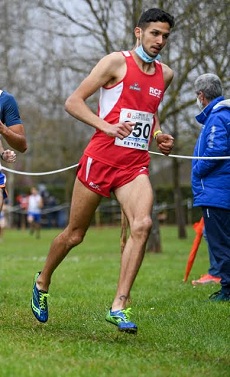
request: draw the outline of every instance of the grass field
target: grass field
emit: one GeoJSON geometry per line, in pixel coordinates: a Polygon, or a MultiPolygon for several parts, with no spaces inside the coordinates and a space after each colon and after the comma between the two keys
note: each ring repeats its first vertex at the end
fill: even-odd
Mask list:
{"type": "Polygon", "coordinates": [[[147,253],[132,292],[132,300],[133,320],[138,324],[138,335],[120,334],[115,327],[105,321],[105,314],[111,304],[115,291],[119,265],[119,244],[120,228],[90,228],[84,243],[77,250],[73,249],[54,274],[50,290],[49,307],[50,319],[45,325],[36,321],[31,312],[30,303],[33,276],[43,265],[50,242],[59,230],[43,230],[40,240],[34,238],[26,231],[6,230],[3,241],[0,246],[0,377],[170,377],[230,377],[230,303],[212,303],[207,301],[208,295],[220,288],[217,284],[193,288],[190,281],[207,271],[208,259],[205,241],[201,243],[188,283],[182,283],[188,255],[195,234],[192,227],[188,227],[188,239],[178,240],[176,227],[161,226],[161,234],[164,253],[158,254],[147,253]]]}

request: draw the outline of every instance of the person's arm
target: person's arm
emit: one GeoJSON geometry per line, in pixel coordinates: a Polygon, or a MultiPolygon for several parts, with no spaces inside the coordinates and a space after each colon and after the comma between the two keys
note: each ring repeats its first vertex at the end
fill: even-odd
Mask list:
{"type": "Polygon", "coordinates": [[[161,63],[162,65],[163,74],[165,85],[165,92],[171,83],[173,79],[174,75],[174,74],[173,70],[166,65],[167,64],[161,63]]]}
{"type": "Polygon", "coordinates": [[[42,207],[43,209],[44,204],[42,196],[40,196],[39,205],[40,210],[42,207]]]}
{"type": "Polygon", "coordinates": [[[14,97],[10,93],[5,93],[5,98],[2,107],[2,118],[0,122],[0,133],[9,145],[13,148],[23,153],[27,148],[26,140],[25,136],[24,127],[21,120],[17,103],[14,97]]]}
{"type": "Polygon", "coordinates": [[[208,157],[211,159],[198,159],[194,161],[192,171],[193,169],[193,174],[200,178],[203,178],[209,174],[213,171],[216,170],[219,165],[222,164],[222,161],[218,159],[213,159],[210,157],[221,157],[228,156],[229,152],[229,144],[228,140],[229,138],[227,125],[223,124],[221,117],[217,116],[213,116],[213,119],[209,118],[209,127],[206,127],[207,131],[202,133],[200,143],[205,144],[205,148],[201,156],[202,157],[208,157]],[[214,125],[211,128],[210,124],[214,125]]]}
{"type": "Polygon", "coordinates": [[[118,137],[122,139],[128,136],[132,130],[132,126],[136,124],[132,122],[127,122],[114,124],[110,124],[96,115],[89,107],[86,103],[86,100],[103,86],[114,84],[119,81],[118,79],[126,68],[125,63],[125,59],[121,53],[113,53],[101,59],[88,76],[82,82],[74,92],[70,95],[65,104],[65,110],[75,118],[99,130],[112,137],[118,137]]]}
{"type": "MultiPolygon", "coordinates": [[[[161,62],[162,67],[163,75],[165,85],[165,89],[164,92],[166,91],[173,79],[174,74],[172,69],[170,68],[166,65],[162,63],[161,62]]],[[[153,136],[156,140],[157,139],[157,135],[159,135],[163,133],[160,126],[160,122],[158,114],[158,112],[157,111],[154,117],[155,121],[154,126],[154,131],[153,136]]]]}
{"type": "Polygon", "coordinates": [[[25,152],[27,148],[27,145],[24,130],[23,124],[16,124],[12,126],[8,127],[5,125],[0,121],[0,133],[2,136],[10,146],[11,147],[20,152],[25,152]]]}
{"type": "MultiPolygon", "coordinates": [[[[161,129],[159,117],[157,112],[155,115],[155,123],[153,136],[156,141],[158,148],[163,154],[168,155],[171,151],[173,147],[174,143],[174,139],[171,135],[163,133],[161,129]]],[[[173,70],[171,69],[166,65],[162,63],[162,67],[164,80],[165,84],[165,92],[173,79],[173,70]]]]}

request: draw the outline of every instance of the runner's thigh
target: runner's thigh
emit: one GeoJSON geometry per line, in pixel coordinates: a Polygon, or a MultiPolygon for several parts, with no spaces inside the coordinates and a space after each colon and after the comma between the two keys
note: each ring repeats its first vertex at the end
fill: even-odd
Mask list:
{"type": "Polygon", "coordinates": [[[85,187],[80,181],[76,178],[73,190],[71,206],[70,213],[69,222],[69,226],[74,229],[79,228],[83,229],[87,229],[91,221],[93,215],[101,199],[101,196],[85,187]]]}
{"type": "Polygon", "coordinates": [[[115,194],[117,198],[120,203],[123,210],[128,218],[130,223],[134,219],[140,219],[146,216],[151,216],[151,214],[153,203],[153,193],[152,189],[151,184],[147,175],[142,174],[137,176],[134,180],[121,187],[115,190],[115,194]]]}

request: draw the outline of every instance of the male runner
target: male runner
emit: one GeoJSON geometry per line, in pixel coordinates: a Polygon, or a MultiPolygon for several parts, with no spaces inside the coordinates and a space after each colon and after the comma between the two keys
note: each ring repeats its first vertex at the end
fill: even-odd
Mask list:
{"type": "Polygon", "coordinates": [[[93,215],[103,196],[109,197],[112,191],[128,219],[130,228],[130,234],[122,254],[119,279],[114,300],[111,307],[106,316],[107,321],[117,326],[120,331],[132,333],[137,333],[137,325],[130,321],[130,308],[126,308],[130,291],[142,262],[144,256],[146,242],[152,225],[151,214],[153,202],[153,194],[150,182],[148,169],[150,160],[148,148],[153,136],[156,140],[159,148],[165,155],[169,154],[173,145],[173,138],[169,135],[162,133],[157,115],[158,107],[162,100],[165,92],[173,77],[173,71],[167,66],[156,59],[158,55],[166,43],[174,23],[173,17],[160,9],[154,8],[143,13],[134,31],[137,41],[136,47],[132,51],[114,52],[101,59],[88,76],[66,101],[66,111],[74,117],[93,127],[96,131],[89,143],[80,161],[73,192],[69,223],[65,230],[54,239],[44,266],[43,270],[35,275],[31,305],[35,317],[42,322],[46,322],[48,318],[47,296],[52,274],[71,249],[82,242],[89,226],[93,215]],[[98,114],[93,113],[86,103],[87,99],[100,88],[100,95],[98,114]]]}

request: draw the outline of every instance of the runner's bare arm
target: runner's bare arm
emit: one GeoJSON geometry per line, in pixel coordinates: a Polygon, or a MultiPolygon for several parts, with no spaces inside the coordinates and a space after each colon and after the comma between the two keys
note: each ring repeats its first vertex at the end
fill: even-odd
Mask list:
{"type": "MultiPolygon", "coordinates": [[[[172,69],[167,66],[167,65],[162,63],[163,74],[165,85],[165,91],[166,91],[172,80],[174,74],[172,69]]],[[[156,112],[154,117],[155,119],[154,132],[153,134],[158,131],[161,131],[160,122],[158,112],[156,112]]],[[[159,133],[160,135],[160,132],[159,133]]]]}
{"type": "MultiPolygon", "coordinates": [[[[169,155],[173,147],[174,143],[174,139],[171,135],[161,132],[159,117],[157,112],[155,115],[155,121],[154,134],[153,134],[156,140],[158,148],[160,152],[166,155],[169,155]]],[[[165,84],[165,89],[166,91],[170,84],[173,79],[173,74],[174,76],[173,70],[166,65],[162,64],[164,80],[165,84]]]]}
{"type": "Polygon", "coordinates": [[[89,74],[69,97],[66,101],[65,105],[65,109],[69,114],[87,124],[106,133],[108,136],[123,138],[127,136],[131,133],[133,123],[130,122],[120,123],[112,125],[97,116],[89,107],[86,103],[86,100],[103,86],[109,87],[115,84],[122,79],[126,71],[126,67],[125,60],[122,54],[118,52],[116,52],[102,58],[89,74]]]}
{"type": "Polygon", "coordinates": [[[167,65],[162,63],[163,74],[165,85],[165,91],[166,91],[173,79],[174,75],[174,73],[172,69],[167,66],[167,65]]]}

